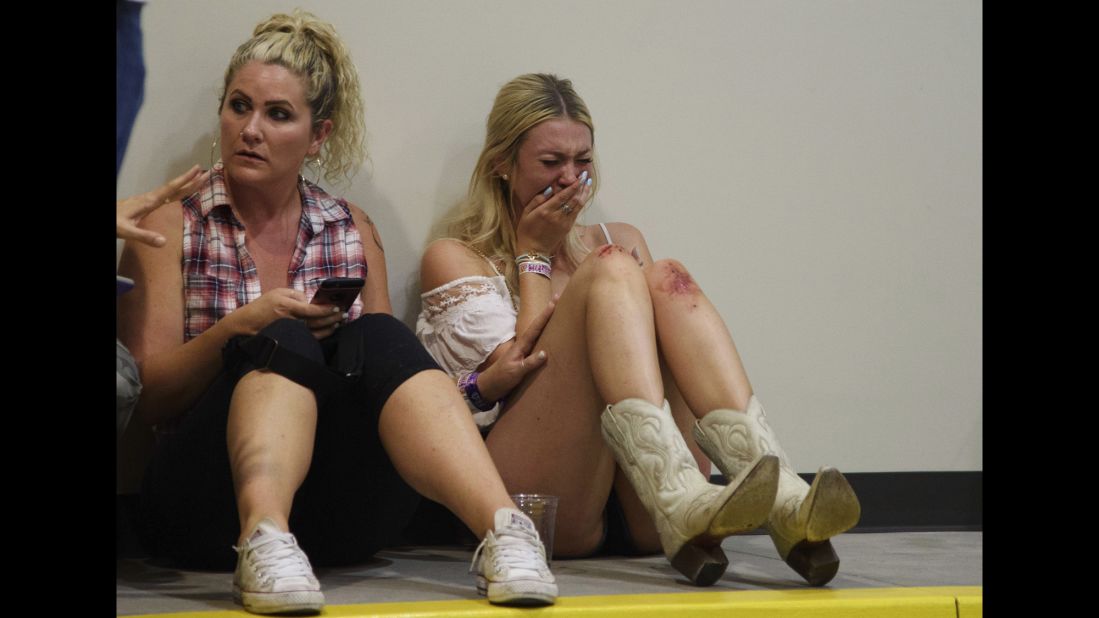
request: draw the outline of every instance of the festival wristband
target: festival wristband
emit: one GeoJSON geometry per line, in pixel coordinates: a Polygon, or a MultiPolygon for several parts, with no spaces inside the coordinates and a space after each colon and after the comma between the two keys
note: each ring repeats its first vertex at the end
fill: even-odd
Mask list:
{"type": "Polygon", "coordinates": [[[552,268],[549,264],[539,262],[529,261],[519,264],[518,271],[520,275],[526,273],[533,273],[538,274],[547,278],[551,278],[552,268]]]}
{"type": "Polygon", "coordinates": [[[479,390],[477,384],[478,372],[475,371],[460,378],[458,382],[458,388],[460,393],[475,407],[481,411],[487,411],[492,409],[496,404],[496,402],[489,402],[484,399],[479,390]]]}

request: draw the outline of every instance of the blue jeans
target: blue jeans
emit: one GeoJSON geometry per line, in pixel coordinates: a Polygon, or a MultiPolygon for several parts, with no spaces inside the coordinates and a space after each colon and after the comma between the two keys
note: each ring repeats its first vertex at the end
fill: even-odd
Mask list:
{"type": "Polygon", "coordinates": [[[143,101],[145,74],[140,17],[140,11],[145,4],[126,0],[116,0],[116,181],[134,123],[143,101]]]}

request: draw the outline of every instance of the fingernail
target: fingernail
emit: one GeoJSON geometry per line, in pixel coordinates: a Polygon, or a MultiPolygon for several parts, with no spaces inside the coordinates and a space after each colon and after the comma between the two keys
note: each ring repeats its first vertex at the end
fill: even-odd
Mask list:
{"type": "Polygon", "coordinates": [[[592,179],[590,178],[588,178],[585,184],[588,186],[591,186],[592,182],[592,179]]]}
{"type": "Polygon", "coordinates": [[[335,313],[341,312],[340,311],[339,307],[333,306],[332,308],[332,312],[335,313]]]}
{"type": "Polygon", "coordinates": [[[581,175],[579,180],[581,184],[584,184],[587,179],[588,175],[588,171],[585,170],[581,175]]]}
{"type": "Polygon", "coordinates": [[[544,350],[539,352],[538,357],[539,359],[543,359],[546,357],[546,353],[544,350]]]}
{"type": "Polygon", "coordinates": [[[343,320],[347,320],[349,317],[349,312],[345,312],[342,314],[342,318],[343,320]]]}
{"type": "Polygon", "coordinates": [[[548,186],[543,193],[543,196],[547,197],[552,194],[553,190],[552,186],[548,186]]]}

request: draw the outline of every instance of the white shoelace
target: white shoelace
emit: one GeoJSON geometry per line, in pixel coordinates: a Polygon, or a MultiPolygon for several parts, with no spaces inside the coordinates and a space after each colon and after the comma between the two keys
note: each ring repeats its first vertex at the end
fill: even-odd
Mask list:
{"type": "Polygon", "coordinates": [[[272,535],[272,539],[251,548],[252,555],[250,559],[257,577],[269,582],[279,578],[300,577],[310,580],[313,575],[310,563],[304,553],[298,547],[295,538],[289,533],[282,535],[272,535]]]}
{"type": "MultiPolygon", "coordinates": [[[[490,531],[475,551],[470,568],[470,572],[475,572],[478,558],[483,549],[490,540],[495,539],[494,566],[502,564],[509,568],[524,569],[541,573],[546,567],[544,548],[535,535],[522,528],[510,526],[503,528],[497,536],[490,531]]],[[[500,571],[498,567],[493,571],[500,571]]]]}

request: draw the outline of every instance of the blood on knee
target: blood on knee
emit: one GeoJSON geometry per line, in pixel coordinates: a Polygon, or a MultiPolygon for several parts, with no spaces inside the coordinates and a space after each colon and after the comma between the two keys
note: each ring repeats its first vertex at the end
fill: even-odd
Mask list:
{"type": "Polygon", "coordinates": [[[617,251],[617,252],[624,253],[624,249],[620,246],[612,244],[607,244],[609,245],[605,245],[597,251],[597,256],[601,258],[608,256],[617,251]]]}
{"type": "MultiPolygon", "coordinates": [[[[700,288],[682,265],[673,261],[658,264],[658,288],[672,297],[693,297],[700,293],[700,288]]],[[[693,303],[692,307],[698,305],[693,303]]]]}

